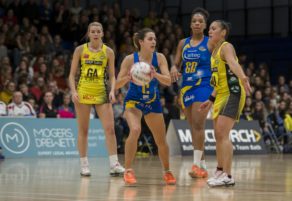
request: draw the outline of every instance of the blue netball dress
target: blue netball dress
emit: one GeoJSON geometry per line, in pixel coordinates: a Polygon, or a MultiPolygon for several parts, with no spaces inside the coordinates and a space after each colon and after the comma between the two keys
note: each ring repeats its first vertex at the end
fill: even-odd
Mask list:
{"type": "MultiPolygon", "coordinates": [[[[154,77],[150,82],[150,83],[144,86],[139,86],[134,83],[135,82],[130,82],[130,85],[126,96],[124,102],[124,110],[128,108],[136,108],[142,111],[144,115],[145,115],[151,112],[156,113],[161,113],[162,111],[162,107],[160,101],[159,89],[158,84],[158,80],[154,77]]],[[[153,53],[152,61],[152,65],[155,69],[158,73],[159,72],[157,56],[156,52],[153,53]]],[[[134,52],[134,63],[140,62],[139,61],[139,59],[138,52],[134,52]]]]}
{"type": "Polygon", "coordinates": [[[207,47],[208,37],[204,36],[203,41],[195,47],[190,45],[191,37],[185,39],[185,42],[183,46],[182,57],[183,64],[182,65],[182,84],[180,92],[180,97],[183,108],[190,106],[193,102],[203,102],[207,100],[213,90],[212,86],[210,84],[211,75],[210,60],[211,54],[207,47]]]}

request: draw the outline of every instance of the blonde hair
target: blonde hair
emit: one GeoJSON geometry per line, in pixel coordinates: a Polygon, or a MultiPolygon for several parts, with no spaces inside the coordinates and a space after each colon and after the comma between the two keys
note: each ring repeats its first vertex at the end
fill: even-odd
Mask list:
{"type": "Polygon", "coordinates": [[[103,27],[101,23],[97,22],[91,22],[88,26],[87,32],[82,39],[83,40],[84,39],[89,40],[88,34],[91,27],[93,26],[97,26],[101,27],[102,32],[103,31],[103,27]]]}
{"type": "Polygon", "coordinates": [[[97,26],[101,27],[101,28],[103,32],[103,27],[101,23],[97,22],[91,22],[88,26],[88,31],[86,32],[90,32],[89,31],[92,26],[97,26]]]}

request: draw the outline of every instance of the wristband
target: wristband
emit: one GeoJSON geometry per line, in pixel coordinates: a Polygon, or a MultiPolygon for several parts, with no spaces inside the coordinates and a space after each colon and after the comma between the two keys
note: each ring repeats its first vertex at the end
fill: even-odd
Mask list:
{"type": "Polygon", "coordinates": [[[215,102],[216,97],[215,97],[211,95],[210,95],[208,99],[213,103],[215,102]]]}

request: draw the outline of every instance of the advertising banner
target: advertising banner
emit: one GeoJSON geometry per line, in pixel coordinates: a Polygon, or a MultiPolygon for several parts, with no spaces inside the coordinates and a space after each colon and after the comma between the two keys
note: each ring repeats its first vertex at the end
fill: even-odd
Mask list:
{"type": "MultiPolygon", "coordinates": [[[[0,118],[0,145],[3,150],[3,155],[7,158],[34,157],[75,157],[79,156],[77,148],[77,123],[76,119],[45,119],[23,118],[0,118]]],[[[106,156],[107,154],[104,132],[101,123],[97,118],[90,121],[88,144],[88,156],[106,156]]]]}
{"type": "MultiPolygon", "coordinates": [[[[260,132],[260,128],[257,121],[249,121],[241,120],[240,122],[235,124],[234,128],[230,132],[230,138],[233,144],[234,154],[266,154],[267,152],[262,136],[260,132]]],[[[167,140],[169,144],[170,150],[170,155],[192,155],[193,151],[191,131],[187,121],[183,120],[171,120],[167,132],[167,140]]],[[[205,130],[205,154],[216,154],[216,143],[213,126],[213,121],[207,119],[205,130]]]]}

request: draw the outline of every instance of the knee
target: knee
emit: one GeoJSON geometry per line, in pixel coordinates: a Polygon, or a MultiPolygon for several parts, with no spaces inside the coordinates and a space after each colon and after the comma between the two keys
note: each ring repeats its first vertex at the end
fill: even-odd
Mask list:
{"type": "Polygon", "coordinates": [[[229,138],[229,135],[226,135],[222,132],[218,130],[215,130],[215,136],[216,142],[221,142],[229,138]]]}
{"type": "Polygon", "coordinates": [[[104,127],[105,134],[108,135],[114,135],[115,134],[114,125],[108,125],[104,127]]]}
{"type": "Polygon", "coordinates": [[[205,128],[204,123],[200,122],[202,123],[193,123],[192,125],[192,129],[196,131],[200,131],[204,130],[204,126],[205,128]]]}
{"type": "Polygon", "coordinates": [[[84,136],[82,137],[87,137],[88,135],[88,129],[90,128],[86,127],[80,127],[79,130],[79,135],[84,136]]]}
{"type": "Polygon", "coordinates": [[[163,139],[162,139],[158,141],[156,141],[157,146],[158,148],[167,147],[168,145],[165,138],[163,139]]]}
{"type": "Polygon", "coordinates": [[[136,135],[140,135],[141,131],[141,128],[137,126],[134,127],[130,129],[132,131],[130,132],[136,135]]]}
{"type": "Polygon", "coordinates": [[[137,126],[130,128],[130,136],[128,137],[131,137],[137,140],[138,140],[139,137],[141,132],[141,128],[137,126]]]}

